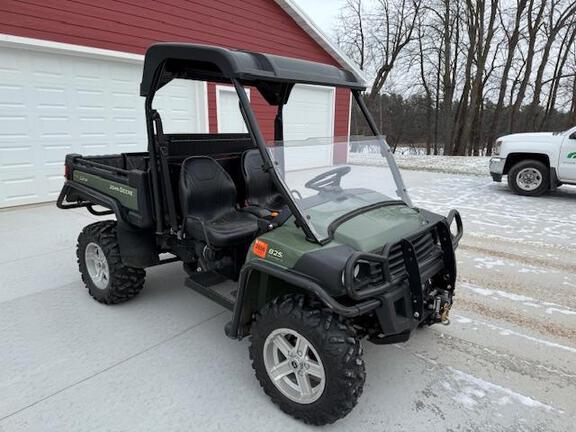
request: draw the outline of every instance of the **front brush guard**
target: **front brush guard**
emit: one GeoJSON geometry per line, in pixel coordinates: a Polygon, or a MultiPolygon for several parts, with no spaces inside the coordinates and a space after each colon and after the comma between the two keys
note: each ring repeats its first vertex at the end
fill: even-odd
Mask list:
{"type": "Polygon", "coordinates": [[[414,308],[414,317],[419,318],[423,316],[424,303],[423,298],[423,283],[443,270],[447,289],[453,290],[456,278],[456,265],[454,251],[463,235],[463,227],[461,217],[457,210],[451,210],[447,218],[442,218],[404,239],[386,245],[381,254],[358,252],[352,255],[348,260],[345,267],[344,278],[345,286],[349,297],[358,301],[374,297],[394,289],[404,283],[407,278],[410,289],[414,308]],[[423,262],[419,262],[413,240],[427,233],[433,233],[439,247],[432,257],[423,262]],[[360,263],[378,263],[381,267],[384,283],[377,285],[372,285],[369,277],[359,280],[354,277],[354,267],[360,263]],[[389,263],[391,251],[396,245],[400,245],[406,271],[401,277],[393,278],[391,274],[389,263]],[[456,221],[457,234],[451,234],[450,227],[456,221]]]}

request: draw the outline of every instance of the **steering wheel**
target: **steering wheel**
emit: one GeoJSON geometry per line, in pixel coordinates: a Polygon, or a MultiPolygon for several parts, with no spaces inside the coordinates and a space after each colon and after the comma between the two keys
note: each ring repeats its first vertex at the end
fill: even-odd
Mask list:
{"type": "Polygon", "coordinates": [[[300,192],[299,191],[294,189],[290,191],[293,196],[300,200],[304,199],[303,198],[300,192]]]}
{"type": "Polygon", "coordinates": [[[351,167],[347,166],[343,166],[331,170],[321,174],[317,176],[305,183],[305,187],[311,189],[315,190],[319,192],[328,192],[338,190],[340,189],[340,184],[342,177],[349,173],[351,171],[351,167]]]}

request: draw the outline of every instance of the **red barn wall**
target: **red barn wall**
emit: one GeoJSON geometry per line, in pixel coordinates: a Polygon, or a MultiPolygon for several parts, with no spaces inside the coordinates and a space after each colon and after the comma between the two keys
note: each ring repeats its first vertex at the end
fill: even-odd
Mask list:
{"type": "MultiPolygon", "coordinates": [[[[169,41],[210,44],[270,53],[337,65],[336,61],[319,45],[286,13],[273,0],[101,0],[97,2],[90,0],[1,0],[0,5],[0,33],[140,54],[152,43],[169,41]]],[[[347,135],[348,130],[349,90],[339,89],[336,96],[335,136],[347,135]]],[[[257,92],[253,92],[252,100],[266,139],[273,139],[273,124],[267,124],[274,114],[257,92]]],[[[216,130],[215,86],[209,86],[209,121],[211,130],[216,130]]]]}

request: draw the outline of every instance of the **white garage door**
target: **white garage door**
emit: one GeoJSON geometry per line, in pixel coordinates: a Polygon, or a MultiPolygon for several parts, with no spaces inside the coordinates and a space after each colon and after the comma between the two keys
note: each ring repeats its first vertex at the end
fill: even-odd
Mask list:
{"type": "MultiPolygon", "coordinates": [[[[334,88],[306,85],[296,85],[292,91],[288,103],[283,110],[286,171],[293,170],[328,166],[332,165],[334,120],[334,88]]],[[[245,132],[246,128],[238,106],[238,98],[233,87],[217,86],[217,100],[218,126],[219,132],[245,132]]]]}
{"type": "Polygon", "coordinates": [[[292,91],[287,105],[284,111],[285,158],[287,171],[299,169],[328,166],[332,165],[334,125],[334,97],[335,92],[333,88],[304,85],[296,85],[292,91]]]}
{"type": "MultiPolygon", "coordinates": [[[[239,105],[239,100],[235,88],[230,86],[216,86],[217,112],[217,121],[219,133],[247,133],[247,128],[241,113],[239,105]]],[[[250,89],[246,89],[247,96],[250,98],[250,89]]]]}
{"type": "MultiPolygon", "coordinates": [[[[66,153],[78,153],[86,155],[107,154],[145,150],[147,143],[144,115],[144,99],[139,97],[142,63],[117,59],[102,59],[0,46],[0,207],[56,200],[63,181],[63,164],[66,153]]],[[[166,132],[207,132],[206,93],[204,84],[188,82],[175,82],[161,90],[161,96],[155,106],[163,116],[166,132]]]]}

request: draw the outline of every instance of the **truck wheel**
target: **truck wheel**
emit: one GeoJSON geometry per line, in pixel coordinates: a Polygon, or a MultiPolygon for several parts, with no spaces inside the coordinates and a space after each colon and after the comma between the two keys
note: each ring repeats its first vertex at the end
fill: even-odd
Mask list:
{"type": "Polygon", "coordinates": [[[523,160],[514,165],[510,170],[508,174],[508,185],[515,193],[526,196],[539,196],[549,190],[549,169],[542,162],[534,160],[523,160]]]}
{"type": "Polygon", "coordinates": [[[91,296],[100,303],[109,304],[116,304],[124,302],[136,296],[143,288],[145,277],[145,270],[129,267],[122,263],[117,238],[115,221],[103,221],[86,226],[78,237],[77,254],[79,268],[83,281],[88,289],[91,296]]]}
{"type": "Polygon", "coordinates": [[[353,408],[362,392],[365,379],[365,370],[360,342],[354,329],[338,316],[302,295],[289,295],[278,298],[266,305],[257,315],[252,325],[251,335],[250,356],[256,376],[265,392],[284,412],[306,423],[317,425],[329,424],[347,415],[353,408]]]}

